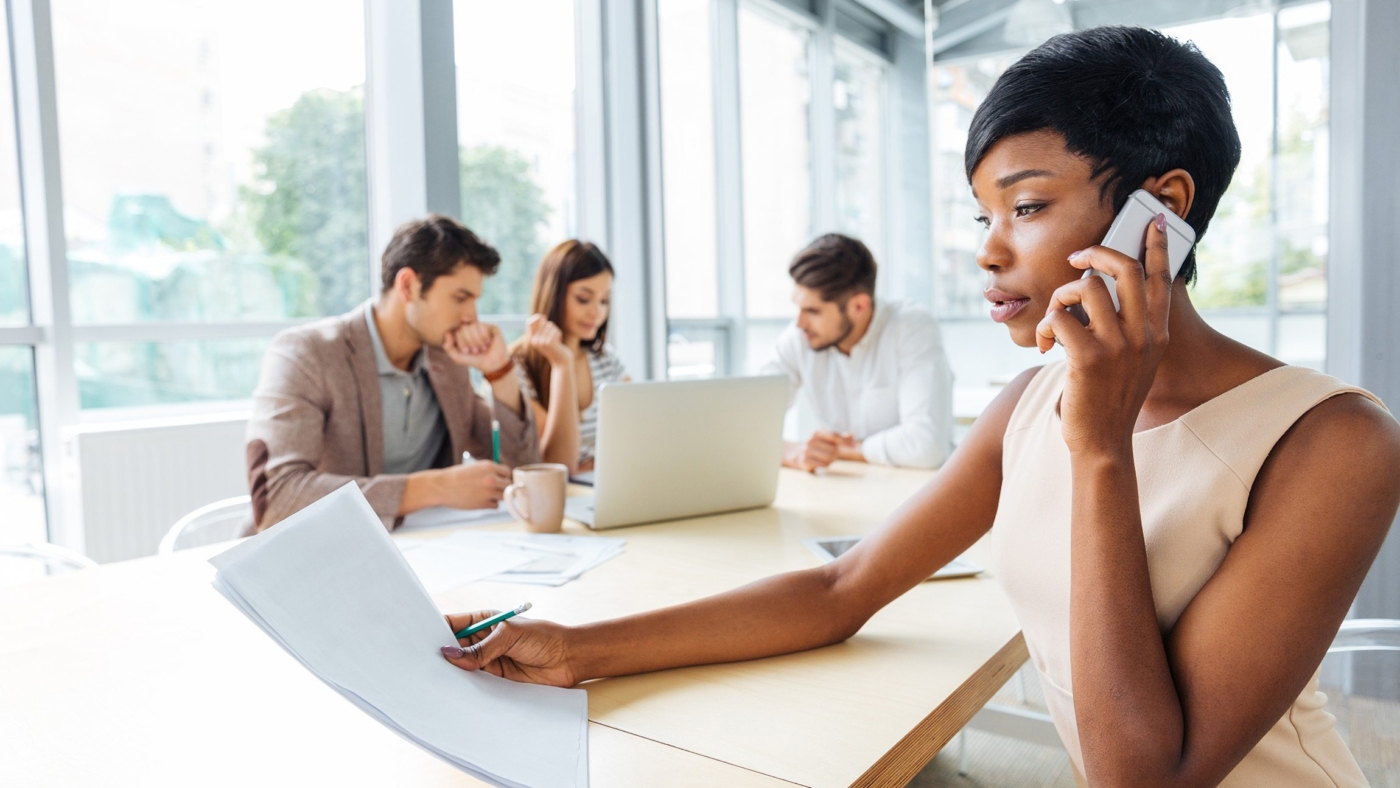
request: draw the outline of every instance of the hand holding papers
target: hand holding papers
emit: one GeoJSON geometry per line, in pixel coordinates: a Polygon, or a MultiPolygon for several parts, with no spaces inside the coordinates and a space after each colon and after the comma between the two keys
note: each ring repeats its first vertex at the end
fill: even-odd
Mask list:
{"type": "Polygon", "coordinates": [[[219,570],[213,583],[219,591],[312,672],[361,709],[412,742],[477,777],[496,785],[558,788],[587,785],[587,700],[584,691],[517,683],[483,673],[463,672],[442,659],[440,649],[457,641],[358,489],[351,483],[281,523],[210,560],[219,570]]]}

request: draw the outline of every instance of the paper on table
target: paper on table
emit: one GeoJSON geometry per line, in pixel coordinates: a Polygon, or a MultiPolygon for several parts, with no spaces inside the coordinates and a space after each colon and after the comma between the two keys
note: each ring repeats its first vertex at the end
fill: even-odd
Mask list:
{"type": "Polygon", "coordinates": [[[408,563],[430,594],[437,594],[526,565],[536,560],[537,556],[517,549],[483,547],[479,549],[466,549],[456,546],[439,544],[445,540],[437,539],[429,541],[407,541],[397,542],[408,563]]]}
{"type": "Polygon", "coordinates": [[[516,518],[501,504],[494,508],[465,510],[446,507],[431,507],[407,514],[395,533],[401,533],[449,527],[492,524],[511,521],[516,518]]]}
{"type": "Polygon", "coordinates": [[[461,531],[434,541],[438,544],[468,551],[498,549],[502,548],[519,550],[539,560],[491,577],[491,581],[557,586],[566,583],[623,552],[625,540],[617,538],[547,534],[461,531]],[[551,564],[542,571],[536,571],[544,564],[551,564]]]}
{"type": "Polygon", "coordinates": [[[486,674],[461,671],[440,657],[440,647],[455,644],[452,633],[353,482],[268,530],[210,560],[219,569],[214,586],[312,672],[360,708],[412,742],[480,778],[498,785],[550,788],[587,785],[587,700],[584,691],[517,683],[486,674]]]}

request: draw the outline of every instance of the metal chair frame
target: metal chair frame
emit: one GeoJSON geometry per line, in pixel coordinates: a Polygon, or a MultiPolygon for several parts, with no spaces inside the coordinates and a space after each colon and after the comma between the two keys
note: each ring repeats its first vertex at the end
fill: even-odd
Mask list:
{"type": "Polygon", "coordinates": [[[157,555],[169,555],[176,551],[179,539],[186,534],[220,524],[230,522],[241,522],[250,509],[251,499],[249,495],[241,495],[217,501],[198,508],[178,520],[163,537],[157,549],[157,555]]]}

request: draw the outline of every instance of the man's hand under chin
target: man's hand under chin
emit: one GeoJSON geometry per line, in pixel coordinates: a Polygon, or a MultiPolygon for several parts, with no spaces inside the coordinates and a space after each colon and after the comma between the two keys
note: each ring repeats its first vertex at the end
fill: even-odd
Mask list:
{"type": "Polygon", "coordinates": [[[460,365],[475,368],[487,374],[492,373],[504,367],[509,360],[509,352],[502,333],[497,325],[475,322],[461,326],[445,334],[442,348],[454,362],[460,365]]]}

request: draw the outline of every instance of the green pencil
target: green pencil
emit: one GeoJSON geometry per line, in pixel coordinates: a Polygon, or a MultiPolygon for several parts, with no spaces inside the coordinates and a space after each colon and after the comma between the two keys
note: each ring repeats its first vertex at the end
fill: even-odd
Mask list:
{"type": "Polygon", "coordinates": [[[459,639],[465,638],[496,625],[508,619],[531,609],[532,603],[526,602],[515,609],[494,615],[482,621],[456,632],[454,636],[459,639]]]}
{"type": "Polygon", "coordinates": [[[500,425],[498,420],[492,419],[491,425],[492,431],[492,452],[493,462],[498,464],[501,462],[500,445],[500,425]]]}

